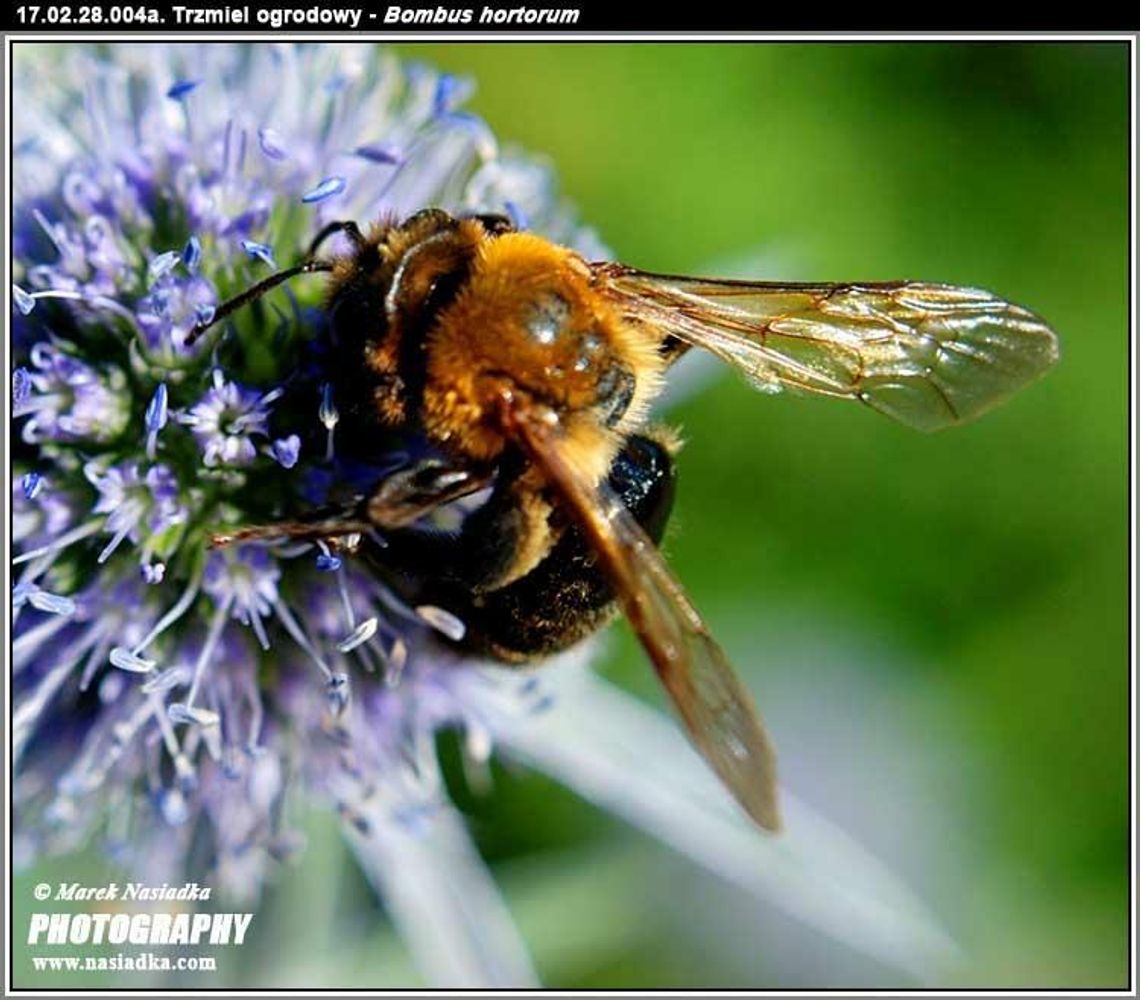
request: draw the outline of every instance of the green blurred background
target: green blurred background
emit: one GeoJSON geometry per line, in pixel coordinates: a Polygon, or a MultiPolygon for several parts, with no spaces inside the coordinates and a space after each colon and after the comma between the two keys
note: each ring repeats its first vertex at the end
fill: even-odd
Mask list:
{"type": "MultiPolygon", "coordinates": [[[[474,105],[504,141],[550,156],[564,189],[622,260],[655,270],[704,272],[752,267],[756,276],[813,279],[917,278],[985,286],[1044,315],[1062,336],[1063,362],[1043,381],[973,425],[928,437],[861,409],[821,400],[759,397],[731,374],[715,379],[670,411],[686,433],[676,522],[666,544],[671,561],[760,700],[776,739],[789,788],[892,864],[918,890],[962,945],[967,961],[946,985],[1123,986],[1127,978],[1128,830],[1128,52],[1123,44],[403,44],[403,53],[476,79],[474,105]]],[[[906,980],[777,915],[537,776],[499,770],[494,795],[465,804],[548,986],[891,986],[906,980]]],[[[245,950],[233,981],[302,984],[376,985],[412,974],[385,924],[348,920],[352,899],[367,907],[367,892],[329,823],[315,822],[306,859],[268,898],[257,937],[276,946],[260,957],[245,950]],[[313,944],[304,958],[280,955],[296,939],[313,944]]],[[[648,700],[664,704],[642,654],[621,631],[599,669],[648,700]]]]}

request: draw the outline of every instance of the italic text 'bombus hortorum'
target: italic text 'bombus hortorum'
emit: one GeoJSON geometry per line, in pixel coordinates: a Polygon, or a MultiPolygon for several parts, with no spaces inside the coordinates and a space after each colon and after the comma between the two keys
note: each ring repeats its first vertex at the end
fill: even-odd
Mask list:
{"type": "Polygon", "coordinates": [[[295,274],[327,272],[329,345],[339,373],[331,376],[350,448],[366,463],[391,429],[418,443],[401,466],[346,485],[325,504],[282,523],[245,527],[214,536],[214,544],[283,538],[311,540],[354,553],[404,598],[446,609],[465,624],[463,645],[509,663],[524,663],[568,646],[596,630],[620,607],[638,636],[694,743],[749,815],[763,828],[779,828],[774,753],[750,698],[657,549],[674,498],[675,438],[646,426],[648,409],[672,363],[696,346],[737,367],[761,390],[791,389],[858,402],[925,431],[969,420],[1047,370],[1059,356],[1055,334],[1034,314],[981,290],[918,282],[784,283],[714,280],[647,273],[618,263],[587,261],[571,250],[515,228],[497,214],[460,217],[429,208],[402,222],[385,222],[364,233],[352,222],[331,223],[317,236],[306,258],[224,303],[188,340],[295,274]],[[448,508],[464,511],[451,531],[422,529],[448,508]],[[317,256],[321,243],[336,233],[349,250],[328,259],[317,256]]]}

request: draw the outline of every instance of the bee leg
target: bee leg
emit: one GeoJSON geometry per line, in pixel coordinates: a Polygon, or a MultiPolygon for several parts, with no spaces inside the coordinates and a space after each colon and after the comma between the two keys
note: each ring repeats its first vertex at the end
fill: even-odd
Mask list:
{"type": "MultiPolygon", "coordinates": [[[[569,527],[532,570],[499,588],[488,581],[503,574],[532,541],[533,524],[522,509],[528,499],[511,488],[509,477],[501,475],[494,494],[481,509],[469,517],[460,534],[439,539],[401,531],[386,537],[390,547],[377,550],[365,545],[381,575],[391,580],[407,599],[446,608],[465,623],[464,645],[507,662],[523,663],[557,651],[586,637],[607,622],[615,611],[614,594],[608,581],[598,569],[590,546],[577,527],[569,527]]],[[[675,488],[675,438],[665,433],[632,436],[614,461],[608,483],[655,543],[662,537],[672,506],[675,488]]]]}
{"type": "Polygon", "coordinates": [[[366,505],[371,522],[379,529],[380,541],[367,540],[360,550],[375,572],[411,603],[436,603],[445,608],[464,604],[465,595],[502,579],[515,561],[525,520],[515,485],[523,466],[520,458],[506,461],[493,470],[471,469],[430,460],[391,476],[379,485],[366,505]],[[448,530],[429,523],[412,524],[448,500],[471,494],[494,483],[491,495],[481,506],[466,515],[458,527],[448,530]],[[438,601],[425,596],[429,589],[438,601]]]}
{"type": "Polygon", "coordinates": [[[372,524],[356,515],[358,507],[321,508],[303,519],[248,526],[212,534],[209,543],[211,548],[220,548],[249,542],[291,539],[302,541],[312,541],[332,539],[367,532],[372,528],[372,524]]]}
{"type": "Polygon", "coordinates": [[[490,483],[491,474],[488,470],[468,468],[430,459],[387,476],[366,500],[357,499],[345,505],[323,507],[295,520],[248,526],[213,534],[210,539],[211,547],[219,548],[241,543],[284,539],[307,540],[326,540],[370,532],[374,529],[398,529],[410,524],[448,502],[478,491],[490,483]]]}
{"type": "Polygon", "coordinates": [[[492,476],[490,471],[433,459],[428,459],[386,477],[369,497],[365,506],[366,516],[375,527],[390,530],[405,527],[446,503],[475,493],[490,484],[492,476]]]}

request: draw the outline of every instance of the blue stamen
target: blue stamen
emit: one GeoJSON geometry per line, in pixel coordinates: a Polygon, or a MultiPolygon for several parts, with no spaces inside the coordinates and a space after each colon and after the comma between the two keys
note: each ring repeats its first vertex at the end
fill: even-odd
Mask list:
{"type": "Polygon", "coordinates": [[[162,382],[157,387],[147,407],[145,417],[146,427],[149,432],[155,433],[166,426],[168,419],[168,392],[166,383],[162,382]]]}
{"type": "Polygon", "coordinates": [[[154,670],[157,665],[156,661],[139,656],[121,647],[114,647],[111,652],[109,658],[111,664],[119,669],[137,673],[149,673],[154,670]]]}
{"type": "Polygon", "coordinates": [[[463,621],[444,609],[431,605],[422,605],[415,609],[417,616],[423,621],[452,641],[461,641],[465,635],[466,627],[463,621]]]}
{"type": "Polygon", "coordinates": [[[43,480],[40,474],[35,472],[29,472],[23,476],[21,482],[23,493],[26,499],[33,500],[39,493],[43,484],[43,480]]]}
{"type": "Polygon", "coordinates": [[[319,571],[326,572],[332,572],[338,570],[342,565],[342,560],[337,556],[327,553],[322,553],[317,556],[316,562],[316,566],[319,571]]]}
{"type": "Polygon", "coordinates": [[[18,285],[14,283],[12,286],[13,298],[17,307],[22,315],[28,315],[35,307],[36,301],[35,297],[27,292],[18,285]]]}
{"type": "Polygon", "coordinates": [[[377,164],[386,165],[394,165],[400,163],[404,157],[394,146],[379,144],[367,144],[355,148],[353,152],[357,156],[377,164]]]}
{"type": "Polygon", "coordinates": [[[335,405],[333,397],[333,391],[331,383],[324,383],[322,387],[321,403],[319,409],[319,418],[323,426],[330,431],[335,427],[339,420],[339,413],[335,405]]]}
{"type": "Polygon", "coordinates": [[[378,618],[370,617],[362,622],[346,637],[337,643],[338,650],[343,653],[347,653],[365,643],[375,635],[378,628],[378,618]]]}
{"type": "Polygon", "coordinates": [[[71,598],[50,593],[31,583],[19,583],[13,590],[13,607],[18,608],[27,603],[36,609],[48,613],[70,616],[76,612],[76,604],[71,598]]]}
{"type": "Polygon", "coordinates": [[[331,383],[325,383],[322,388],[322,397],[319,409],[319,419],[327,431],[326,456],[326,461],[331,462],[334,456],[334,436],[335,428],[339,420],[339,411],[335,408],[331,383]]]}
{"type": "Polygon", "coordinates": [[[527,215],[518,203],[512,200],[507,200],[504,204],[509,217],[516,229],[523,230],[529,228],[530,221],[527,215]]]}
{"type": "Polygon", "coordinates": [[[181,258],[183,264],[189,273],[196,274],[202,255],[200,242],[197,236],[191,235],[182,251],[181,258]]]}
{"type": "Polygon", "coordinates": [[[441,116],[450,111],[459,98],[463,89],[463,82],[455,76],[450,74],[444,74],[439,77],[433,99],[433,111],[436,116],[441,116]]]}
{"type": "Polygon", "coordinates": [[[288,154],[283,141],[283,137],[274,129],[270,127],[263,127],[258,130],[258,138],[260,147],[265,156],[273,160],[278,161],[286,159],[288,154]]]}
{"type": "Polygon", "coordinates": [[[275,268],[276,264],[271,247],[266,244],[250,240],[242,240],[241,245],[243,249],[250,258],[261,260],[270,267],[275,268]]]}
{"type": "Polygon", "coordinates": [[[199,86],[201,81],[191,80],[176,81],[166,92],[167,97],[174,100],[180,100],[189,94],[199,86]]]}
{"type": "Polygon", "coordinates": [[[315,203],[323,201],[342,193],[347,188],[347,179],[342,176],[336,175],[325,178],[315,187],[301,196],[302,203],[315,203]]]}
{"type": "Polygon", "coordinates": [[[298,461],[300,448],[300,437],[295,434],[282,439],[274,441],[271,449],[273,457],[283,468],[292,469],[298,461]]]}

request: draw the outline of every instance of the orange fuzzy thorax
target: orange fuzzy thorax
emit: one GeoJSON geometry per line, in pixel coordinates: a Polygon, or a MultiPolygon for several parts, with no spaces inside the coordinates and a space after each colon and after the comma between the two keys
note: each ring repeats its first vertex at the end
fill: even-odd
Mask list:
{"type": "Polygon", "coordinates": [[[494,460],[506,444],[499,417],[503,388],[509,388],[515,396],[545,406],[557,414],[571,440],[600,477],[612,459],[619,433],[636,426],[658,388],[662,365],[655,342],[625,324],[615,310],[592,289],[589,267],[574,252],[527,233],[511,233],[481,244],[469,276],[457,298],[440,315],[429,336],[427,376],[423,404],[424,425],[431,436],[477,460],[494,460]],[[614,364],[634,374],[637,388],[626,415],[615,429],[606,428],[592,411],[599,399],[599,381],[614,364]]]}

